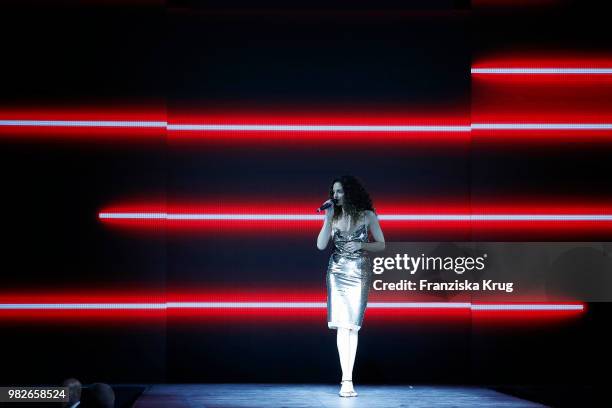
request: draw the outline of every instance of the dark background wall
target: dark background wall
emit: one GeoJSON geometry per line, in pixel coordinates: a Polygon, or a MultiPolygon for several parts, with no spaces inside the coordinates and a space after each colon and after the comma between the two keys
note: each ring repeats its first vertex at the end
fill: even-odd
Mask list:
{"type": "MultiPolygon", "coordinates": [[[[295,112],[372,114],[420,112],[470,118],[479,89],[472,88],[469,72],[472,60],[492,52],[530,48],[606,49],[611,35],[602,30],[598,10],[589,4],[560,3],[554,10],[472,10],[463,2],[383,3],[377,11],[357,3],[349,10],[339,5],[309,3],[308,7],[282,8],[273,2],[254,9],[244,4],[173,2],[167,5],[141,2],[121,6],[72,2],[48,8],[34,1],[23,7],[4,7],[0,34],[4,41],[0,103],[3,109],[115,110],[148,109],[172,119],[187,111],[201,113],[295,112]],[[580,36],[572,35],[577,13],[581,16],[580,36]]],[[[474,142],[400,149],[382,143],[347,150],[336,144],[300,148],[168,143],[164,131],[134,144],[135,132],[105,141],[3,138],[1,142],[5,244],[2,283],[3,293],[59,291],[69,293],[93,291],[162,293],[185,287],[204,290],[237,287],[254,291],[271,289],[324,291],[324,269],[329,253],[315,250],[315,235],[279,233],[241,234],[167,234],[163,229],[141,232],[108,228],[96,218],[103,207],[138,199],[206,201],[212,197],[266,197],[272,200],[323,200],[331,178],[344,173],[359,175],[375,199],[477,201],[493,197],[562,200],[572,198],[605,199],[609,197],[607,150],[587,144],[576,146],[484,146],[474,142]]],[[[11,350],[0,380],[6,383],[56,382],[73,375],[85,382],[264,381],[334,381],[339,373],[334,331],[327,330],[324,318],[193,320],[169,319],[136,319],[127,322],[93,321],[0,322],[4,349],[11,350]]],[[[592,304],[581,318],[539,323],[509,321],[491,325],[467,315],[425,318],[409,317],[390,323],[371,319],[361,332],[355,376],[365,382],[564,383],[568,372],[577,373],[585,384],[597,383],[591,364],[605,361],[607,304],[592,304]]],[[[413,235],[394,233],[387,240],[419,239],[413,235]]]]}

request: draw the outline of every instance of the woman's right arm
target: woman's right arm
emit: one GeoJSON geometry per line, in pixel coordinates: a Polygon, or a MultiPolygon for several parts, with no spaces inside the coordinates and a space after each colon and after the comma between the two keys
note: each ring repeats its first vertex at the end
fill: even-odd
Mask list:
{"type": "Polygon", "coordinates": [[[332,206],[325,210],[324,222],[321,230],[318,236],[317,241],[317,248],[320,250],[325,250],[328,244],[331,237],[332,224],[332,220],[334,212],[334,207],[332,206]]]}

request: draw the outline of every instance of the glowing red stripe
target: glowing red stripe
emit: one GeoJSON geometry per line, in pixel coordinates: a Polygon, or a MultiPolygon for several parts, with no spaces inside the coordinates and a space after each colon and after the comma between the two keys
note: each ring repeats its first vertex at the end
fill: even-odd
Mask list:
{"type": "MultiPolygon", "coordinates": [[[[229,318],[240,324],[250,324],[243,317],[251,317],[256,324],[291,323],[297,320],[318,322],[324,317],[326,309],[326,298],[319,288],[311,289],[302,287],[302,290],[270,288],[242,290],[211,289],[204,292],[186,291],[168,291],[165,295],[158,292],[129,294],[128,292],[112,294],[80,290],[74,293],[50,293],[41,291],[28,293],[0,293],[0,320],[22,322],[72,322],[82,324],[99,320],[125,323],[158,321],[170,318],[177,318],[184,322],[194,319],[227,324],[229,318]]],[[[382,323],[403,319],[424,319],[435,318],[439,322],[449,319],[466,319],[471,315],[485,318],[516,319],[550,319],[576,316],[586,312],[586,304],[579,302],[502,302],[496,303],[442,302],[371,299],[367,307],[373,323],[382,323]]]]}
{"type": "MultiPolygon", "coordinates": [[[[175,143],[175,147],[191,147],[191,143],[208,147],[235,147],[268,144],[272,147],[303,147],[321,143],[330,148],[364,149],[365,145],[390,146],[456,144],[462,147],[473,141],[534,142],[540,140],[553,141],[568,138],[598,142],[609,140],[612,135],[612,115],[606,85],[591,87],[585,96],[583,86],[569,88],[565,83],[561,88],[564,93],[549,96],[558,104],[550,107],[538,99],[536,107],[526,104],[524,108],[511,105],[487,91],[479,96],[479,85],[475,86],[473,109],[471,115],[458,108],[453,111],[433,113],[429,112],[383,110],[377,116],[357,110],[351,114],[304,110],[299,113],[283,113],[282,109],[253,110],[245,109],[241,112],[220,112],[192,113],[187,110],[168,114],[162,105],[138,109],[131,107],[107,109],[79,108],[50,110],[40,109],[0,109],[0,138],[91,140],[151,141],[164,146],[165,142],[175,143]],[[577,92],[582,96],[572,103],[567,94],[577,92]]],[[[518,60],[513,64],[502,64],[496,61],[476,64],[474,69],[486,69],[494,67],[532,66],[522,60],[518,60]]],[[[583,63],[593,67],[612,66],[610,59],[596,64],[588,60],[583,63]]],[[[582,66],[573,59],[569,66],[582,66]]],[[[592,78],[588,75],[573,75],[579,77],[592,78]]],[[[598,77],[612,77],[609,75],[594,75],[598,77]]],[[[565,65],[558,63],[558,68],[563,69],[565,65]]],[[[545,90],[541,93],[545,95],[552,90],[545,90]]]]}
{"type": "MultiPolygon", "coordinates": [[[[537,241],[560,240],[608,240],[612,234],[612,202],[593,202],[577,203],[567,198],[560,197],[551,202],[526,202],[518,200],[506,203],[473,199],[471,203],[459,200],[454,203],[444,200],[424,202],[419,200],[409,203],[381,199],[374,202],[387,241],[443,240],[450,241],[479,240],[483,241],[502,240],[533,240],[537,241]]],[[[105,207],[98,214],[101,223],[110,227],[150,233],[164,232],[181,236],[214,233],[221,236],[238,234],[245,237],[264,234],[271,237],[280,234],[298,237],[316,234],[322,223],[321,215],[316,214],[315,209],[324,199],[285,197],[276,201],[270,201],[270,197],[253,197],[247,201],[232,197],[198,203],[142,204],[137,203],[105,207]],[[139,216],[124,218],[112,218],[112,214],[135,213],[139,216]]]]}
{"type": "MultiPolygon", "coordinates": [[[[0,311],[9,310],[32,310],[37,311],[60,310],[71,310],[75,311],[82,310],[148,310],[152,311],[174,309],[326,309],[326,302],[297,302],[293,301],[265,302],[258,301],[244,302],[228,301],[224,302],[218,301],[183,301],[179,302],[137,303],[133,302],[121,303],[0,303],[0,311]]],[[[368,307],[379,309],[461,309],[475,311],[554,311],[558,312],[571,311],[584,311],[584,304],[535,304],[531,303],[517,304],[502,303],[496,304],[480,304],[449,302],[369,302],[368,307]]]]}
{"type": "Polygon", "coordinates": [[[196,132],[283,132],[344,132],[377,133],[383,132],[392,133],[415,132],[469,132],[473,129],[494,130],[612,130],[612,123],[539,123],[535,122],[497,123],[474,123],[470,125],[452,126],[443,125],[395,126],[370,126],[366,125],[344,126],[332,125],[328,126],[314,125],[234,125],[230,124],[222,125],[192,124],[168,125],[164,122],[128,121],[66,121],[22,120],[0,119],[0,127],[35,128],[98,128],[129,129],[133,128],[154,129],[168,129],[177,131],[196,132]]]}

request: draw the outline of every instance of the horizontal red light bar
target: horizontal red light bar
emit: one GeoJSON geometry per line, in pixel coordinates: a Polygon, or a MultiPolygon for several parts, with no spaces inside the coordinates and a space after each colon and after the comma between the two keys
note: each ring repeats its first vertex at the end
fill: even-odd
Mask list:
{"type": "Polygon", "coordinates": [[[612,75],[612,68],[535,68],[471,68],[471,74],[490,75],[567,75],[612,75]]]}
{"type": "MultiPolygon", "coordinates": [[[[83,324],[99,319],[110,322],[155,322],[178,317],[180,322],[188,322],[192,318],[225,324],[233,317],[242,324],[257,323],[290,323],[302,318],[315,323],[324,319],[327,304],[324,294],[318,289],[284,289],[234,290],[210,288],[204,292],[195,292],[191,290],[174,290],[163,293],[134,293],[113,294],[76,290],[72,293],[0,293],[0,321],[15,323],[57,321],[83,324]],[[248,321],[243,320],[245,316],[249,317],[248,321]]],[[[544,319],[551,321],[580,315],[586,311],[586,304],[574,301],[536,302],[526,301],[504,302],[484,302],[458,301],[452,302],[403,300],[399,299],[377,300],[371,299],[367,306],[373,322],[383,323],[400,319],[425,319],[434,318],[439,323],[449,319],[462,319],[479,316],[494,322],[497,315],[500,320],[544,319]]]]}
{"type": "MultiPolygon", "coordinates": [[[[379,220],[391,222],[398,221],[427,221],[432,222],[441,221],[473,222],[503,221],[507,222],[522,221],[534,222],[541,221],[564,222],[581,221],[612,222],[612,215],[586,214],[441,214],[399,214],[385,215],[378,215],[379,220]]],[[[320,221],[324,220],[324,215],[296,214],[198,214],[162,213],[138,212],[131,213],[101,212],[98,217],[103,220],[159,220],[183,222],[198,221],[261,221],[267,222],[274,221],[320,221]]]]}
{"type": "Polygon", "coordinates": [[[534,117],[540,117],[541,122],[549,123],[545,118],[583,124],[588,122],[601,123],[610,121],[610,93],[612,89],[612,55],[577,54],[567,55],[513,53],[487,58],[474,63],[471,69],[472,79],[472,122],[481,122],[484,114],[488,121],[499,123],[512,118],[527,122],[534,122],[534,117]]]}
{"type": "MultiPolygon", "coordinates": [[[[268,143],[272,146],[308,146],[313,143],[323,143],[327,146],[359,149],[369,143],[385,146],[412,144],[422,145],[457,144],[463,147],[472,142],[474,132],[487,139],[526,142],[539,139],[538,133],[545,133],[546,141],[569,136],[581,140],[590,140],[591,134],[601,141],[612,135],[612,115],[610,111],[608,86],[591,87],[588,94],[583,95],[583,86],[563,87],[564,93],[551,95],[549,99],[561,102],[549,106],[539,100],[524,108],[497,97],[495,92],[475,85],[471,113],[466,106],[449,109],[407,107],[401,111],[394,107],[371,109],[360,108],[348,113],[332,106],[327,110],[319,107],[288,111],[280,107],[259,108],[245,107],[240,112],[184,107],[169,112],[163,101],[140,107],[110,107],[105,110],[89,107],[19,109],[12,107],[0,107],[0,138],[23,139],[114,140],[148,140],[163,143],[167,141],[180,146],[192,143],[233,147],[268,143]],[[578,92],[580,99],[567,104],[568,97],[578,92]]],[[[612,59],[584,59],[576,58],[569,63],[552,59],[540,63],[556,63],[555,69],[612,69],[612,59]]],[[[475,64],[473,71],[503,69],[538,69],[543,67],[529,59],[515,59],[508,62],[497,60],[475,64]]],[[[536,95],[552,92],[550,87],[530,91],[536,95]]],[[[612,75],[572,75],[576,77],[590,78],[612,76],[612,75]]]]}
{"type": "MultiPolygon", "coordinates": [[[[578,85],[586,87],[612,83],[612,58],[608,55],[592,56],[588,55],[576,56],[555,55],[547,57],[542,57],[538,55],[507,55],[491,58],[474,63],[471,69],[471,74],[474,79],[482,80],[489,79],[501,83],[506,82],[519,84],[523,81],[535,84],[554,84],[558,86],[569,85],[578,85]]],[[[577,91],[577,88],[572,88],[572,91],[577,91]]]]}
{"type": "Polygon", "coordinates": [[[529,52],[513,51],[502,54],[478,58],[471,67],[471,71],[503,69],[548,69],[571,70],[608,70],[612,69],[612,54],[576,52],[570,53],[537,52],[529,52]]]}
{"type": "MultiPolygon", "coordinates": [[[[212,301],[208,302],[198,301],[192,302],[183,301],[179,302],[133,303],[0,303],[0,311],[11,310],[71,310],[75,311],[82,310],[148,310],[191,309],[325,309],[327,306],[326,302],[264,302],[256,301],[250,302],[212,301]]],[[[515,304],[511,303],[499,304],[480,304],[449,302],[369,302],[367,307],[379,309],[459,309],[475,311],[555,311],[559,312],[568,311],[584,311],[584,304],[515,304]]]]}
{"type": "MultiPolygon", "coordinates": [[[[443,240],[460,241],[473,239],[487,241],[503,239],[536,240],[604,240],[612,235],[612,203],[607,202],[591,203],[574,203],[562,198],[557,201],[565,204],[513,202],[506,204],[500,202],[477,200],[473,198],[471,202],[459,201],[455,203],[434,202],[407,203],[378,200],[374,204],[387,241],[443,240]]],[[[312,199],[297,200],[285,197],[280,201],[270,201],[269,197],[258,200],[254,197],[247,202],[228,197],[217,201],[185,204],[137,204],[107,207],[98,213],[99,222],[113,227],[148,231],[162,229],[166,234],[172,231],[178,234],[212,232],[220,234],[231,234],[238,233],[242,236],[253,234],[286,234],[293,236],[316,234],[324,217],[316,213],[315,209],[319,202],[312,199]],[[313,202],[312,207],[303,203],[313,202]]]]}
{"type": "Polygon", "coordinates": [[[499,139],[506,142],[552,141],[570,138],[587,141],[603,141],[612,138],[612,116],[603,118],[606,122],[561,122],[552,120],[540,121],[533,117],[521,119],[522,114],[501,114],[505,122],[495,122],[495,115],[488,112],[475,112],[480,122],[463,125],[409,125],[405,126],[335,125],[292,125],[288,124],[260,125],[251,124],[239,125],[233,124],[213,125],[201,123],[168,125],[164,122],[130,121],[68,121],[0,120],[0,134],[10,138],[24,138],[31,137],[49,139],[67,137],[71,140],[80,139],[109,140],[125,136],[131,139],[158,141],[168,138],[173,142],[190,143],[211,142],[215,144],[225,144],[231,147],[272,142],[274,146],[297,145],[324,142],[333,147],[335,142],[357,142],[348,146],[358,149],[365,143],[386,143],[390,145],[408,143],[425,144],[468,143],[475,132],[489,140],[499,139]]]}
{"type": "Polygon", "coordinates": [[[166,134],[166,126],[167,122],[165,104],[161,101],[153,104],[148,103],[138,107],[129,106],[111,107],[103,110],[98,108],[73,106],[61,108],[34,108],[22,109],[14,107],[0,107],[0,138],[22,140],[67,140],[102,141],[119,138],[125,142],[136,141],[141,141],[163,142],[166,134]]]}
{"type": "Polygon", "coordinates": [[[465,126],[427,125],[389,126],[331,125],[327,126],[311,125],[216,125],[198,124],[168,125],[164,122],[128,121],[49,121],[27,120],[0,120],[0,127],[38,127],[79,128],[160,128],[181,131],[209,131],[246,132],[250,131],[261,132],[371,132],[375,133],[382,132],[399,133],[406,132],[469,132],[473,129],[506,130],[612,130],[612,123],[475,123],[465,126]]]}

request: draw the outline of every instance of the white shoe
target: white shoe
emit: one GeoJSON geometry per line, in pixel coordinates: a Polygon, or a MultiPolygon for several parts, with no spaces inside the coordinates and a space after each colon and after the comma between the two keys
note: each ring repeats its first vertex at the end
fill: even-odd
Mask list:
{"type": "Polygon", "coordinates": [[[341,389],[339,393],[339,396],[344,397],[356,397],[358,394],[353,388],[352,380],[342,380],[341,385],[342,385],[341,389]]]}

